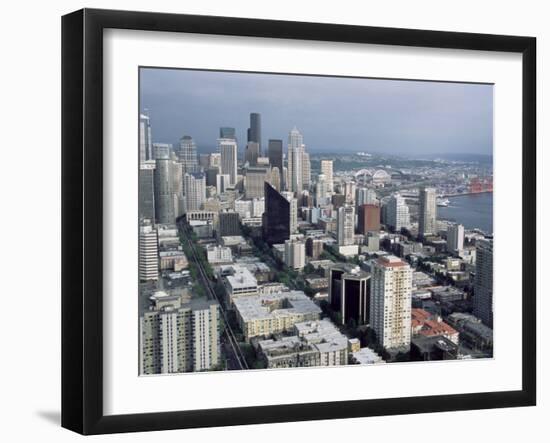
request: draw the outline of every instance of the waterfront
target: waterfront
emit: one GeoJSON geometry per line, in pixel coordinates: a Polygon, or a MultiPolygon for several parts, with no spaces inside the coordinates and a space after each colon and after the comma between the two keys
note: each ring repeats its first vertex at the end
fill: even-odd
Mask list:
{"type": "Polygon", "coordinates": [[[478,228],[487,233],[493,233],[493,195],[491,192],[457,196],[448,198],[450,202],[449,207],[438,207],[438,217],[446,220],[455,221],[464,225],[466,229],[471,229],[478,228]]]}

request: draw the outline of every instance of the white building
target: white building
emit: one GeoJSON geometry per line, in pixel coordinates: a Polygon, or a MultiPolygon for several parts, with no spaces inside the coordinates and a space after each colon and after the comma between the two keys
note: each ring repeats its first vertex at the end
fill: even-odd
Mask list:
{"type": "Polygon", "coordinates": [[[251,272],[247,268],[239,266],[233,266],[234,273],[225,277],[224,282],[230,305],[233,305],[236,299],[245,296],[252,296],[258,294],[258,285],[257,280],[251,272]]]}
{"type": "Polygon", "coordinates": [[[333,161],[331,160],[321,160],[321,172],[326,178],[326,179],[328,186],[328,192],[331,193],[333,192],[333,161]]]}
{"type": "Polygon", "coordinates": [[[305,147],[303,143],[303,138],[300,132],[299,132],[295,126],[289,133],[288,154],[288,189],[295,194],[300,194],[303,188],[303,155],[305,147]]]}
{"type": "Polygon", "coordinates": [[[201,209],[206,199],[205,174],[198,172],[194,172],[190,173],[186,173],[184,178],[185,186],[184,184],[185,193],[186,211],[196,211],[201,209]]]}
{"type": "Polygon", "coordinates": [[[294,192],[281,192],[281,195],[289,201],[290,205],[290,234],[296,233],[298,226],[297,217],[298,211],[297,204],[297,200],[294,196],[294,192]]]}
{"type": "Polygon", "coordinates": [[[158,252],[158,243],[157,230],[149,226],[144,226],[140,228],[139,241],[139,277],[140,281],[158,280],[159,261],[158,252]]]}
{"type": "Polygon", "coordinates": [[[285,248],[284,261],[287,266],[292,269],[297,270],[302,270],[305,266],[305,242],[297,240],[285,240],[285,248]]]}
{"type": "Polygon", "coordinates": [[[210,264],[232,263],[233,259],[231,249],[232,248],[214,245],[209,245],[206,250],[207,254],[207,259],[210,264]]]}
{"type": "Polygon", "coordinates": [[[409,209],[405,202],[404,198],[398,194],[391,197],[387,205],[386,211],[387,217],[387,224],[395,231],[399,231],[403,228],[409,228],[410,224],[410,220],[409,209]]]}
{"type": "Polygon", "coordinates": [[[237,182],[237,144],[236,140],[232,139],[218,139],[218,145],[219,151],[221,155],[221,175],[229,175],[229,180],[231,185],[235,185],[237,182]]]}
{"type": "Polygon", "coordinates": [[[409,349],[411,336],[412,270],[408,264],[395,256],[388,255],[379,258],[372,263],[370,325],[375,332],[378,341],[385,349],[409,349]]]}
{"type": "Polygon", "coordinates": [[[448,225],[447,232],[447,247],[449,252],[460,254],[462,252],[464,243],[464,226],[460,224],[453,223],[453,224],[448,225]]]}
{"type": "Polygon", "coordinates": [[[375,205],[379,203],[377,198],[376,191],[371,188],[361,187],[356,189],[356,198],[355,203],[357,207],[368,204],[369,205],[375,205]]]}
{"type": "Polygon", "coordinates": [[[337,241],[339,246],[346,246],[354,244],[355,224],[355,210],[353,206],[344,206],[339,208],[337,214],[337,241]]]}

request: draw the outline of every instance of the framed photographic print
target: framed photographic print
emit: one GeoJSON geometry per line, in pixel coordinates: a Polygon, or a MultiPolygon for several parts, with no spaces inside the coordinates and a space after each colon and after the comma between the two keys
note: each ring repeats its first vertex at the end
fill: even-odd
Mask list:
{"type": "Polygon", "coordinates": [[[251,19],[83,9],[62,17],[62,159],[63,163],[62,426],[84,434],[93,434],[535,405],[536,399],[536,284],[535,74],[536,44],[535,38],[251,19]]]}

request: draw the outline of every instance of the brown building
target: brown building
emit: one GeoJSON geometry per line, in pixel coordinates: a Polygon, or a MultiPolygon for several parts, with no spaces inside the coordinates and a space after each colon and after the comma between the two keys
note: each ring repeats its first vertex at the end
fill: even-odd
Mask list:
{"type": "Polygon", "coordinates": [[[359,207],[358,212],[358,231],[362,234],[366,235],[370,231],[380,231],[380,206],[371,204],[366,204],[359,207]]]}
{"type": "Polygon", "coordinates": [[[315,260],[319,259],[323,251],[323,241],[320,239],[315,239],[310,237],[306,239],[305,247],[306,249],[306,255],[311,258],[315,260]]]}

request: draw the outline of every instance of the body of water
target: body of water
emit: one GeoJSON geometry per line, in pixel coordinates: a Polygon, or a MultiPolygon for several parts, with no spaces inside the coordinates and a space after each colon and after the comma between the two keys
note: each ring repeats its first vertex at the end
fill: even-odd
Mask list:
{"type": "Polygon", "coordinates": [[[493,193],[482,193],[478,194],[465,195],[448,198],[450,202],[449,207],[437,207],[438,218],[456,222],[464,225],[466,229],[471,229],[478,228],[489,234],[493,233],[493,193]]]}

